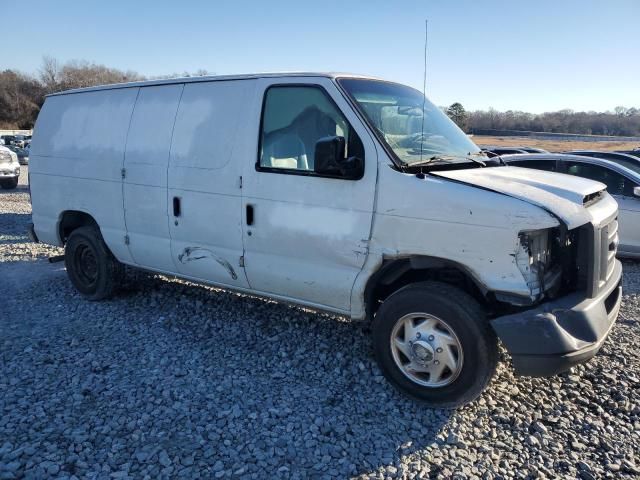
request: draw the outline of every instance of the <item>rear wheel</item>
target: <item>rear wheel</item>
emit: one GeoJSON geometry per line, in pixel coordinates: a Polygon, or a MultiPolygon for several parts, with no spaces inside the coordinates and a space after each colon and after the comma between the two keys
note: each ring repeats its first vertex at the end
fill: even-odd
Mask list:
{"type": "Polygon", "coordinates": [[[489,383],[495,371],[498,360],[497,337],[486,320],[482,307],[468,294],[450,285],[436,282],[424,282],[405,287],[388,297],[377,312],[373,325],[373,341],[378,362],[386,378],[402,392],[420,400],[433,407],[454,408],[470,402],[479,396],[489,383]]]}
{"type": "Polygon", "coordinates": [[[89,300],[100,300],[112,297],[123,278],[123,266],[115,258],[106,245],[97,227],[78,227],[70,234],[65,247],[65,263],[68,275],[72,283],[79,292],[89,300]]]}
{"type": "Polygon", "coordinates": [[[14,189],[17,187],[18,183],[18,177],[14,177],[16,178],[4,179],[0,180],[0,187],[4,189],[14,189]]]}

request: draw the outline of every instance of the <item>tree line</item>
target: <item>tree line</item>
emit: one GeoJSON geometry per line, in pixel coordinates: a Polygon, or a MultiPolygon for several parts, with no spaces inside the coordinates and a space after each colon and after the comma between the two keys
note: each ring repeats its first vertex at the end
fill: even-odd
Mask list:
{"type": "MultiPolygon", "coordinates": [[[[32,129],[38,113],[44,101],[45,96],[49,94],[70,89],[150,79],[133,71],[124,71],[85,61],[70,61],[62,64],[53,57],[44,57],[41,66],[36,74],[32,75],[9,69],[0,72],[0,129],[32,129]]],[[[153,77],[152,78],[168,78],[178,76],[198,76],[210,74],[205,70],[200,70],[194,73],[187,72],[177,74],[153,77]]]]}
{"type": "Polygon", "coordinates": [[[640,136],[640,108],[633,107],[629,108],[618,106],[613,111],[601,112],[590,111],[586,112],[578,112],[568,109],[538,114],[510,110],[501,112],[491,109],[484,111],[475,111],[467,112],[461,104],[457,102],[444,109],[448,116],[465,131],[469,133],[484,130],[510,130],[597,135],[630,136],[640,136]]]}
{"type": "MultiPolygon", "coordinates": [[[[44,57],[37,74],[32,75],[9,69],[0,72],[0,129],[29,129],[33,127],[34,122],[47,94],[74,88],[142,80],[149,78],[132,71],[124,71],[85,61],[70,61],[62,64],[53,57],[44,57]]],[[[519,111],[500,112],[493,109],[467,112],[461,104],[457,102],[443,109],[464,131],[472,133],[476,130],[517,130],[562,133],[633,136],[640,136],[640,108],[634,108],[616,107],[613,111],[603,112],[578,112],[567,110],[535,114],[519,111]]],[[[205,70],[200,70],[194,73],[185,72],[181,74],[158,76],[152,78],[169,78],[175,76],[197,76],[210,74],[205,70]]]]}

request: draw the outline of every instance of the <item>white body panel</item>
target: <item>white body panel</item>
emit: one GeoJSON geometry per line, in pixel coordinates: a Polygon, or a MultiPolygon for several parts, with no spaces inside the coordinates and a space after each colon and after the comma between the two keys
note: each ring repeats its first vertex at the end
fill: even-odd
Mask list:
{"type": "Polygon", "coordinates": [[[568,228],[572,229],[589,221],[590,217],[588,211],[583,206],[583,197],[604,189],[605,185],[597,182],[574,176],[560,175],[556,173],[539,171],[533,176],[530,169],[515,167],[505,167],[503,168],[458,170],[441,172],[436,172],[435,175],[478,186],[519,198],[553,212],[566,223],[568,228]]]}
{"type": "Polygon", "coordinates": [[[320,85],[325,89],[357,132],[365,147],[365,176],[357,181],[260,171],[255,168],[258,146],[258,135],[252,135],[248,155],[244,162],[243,205],[253,205],[255,218],[252,226],[245,225],[246,270],[251,288],[273,294],[284,295],[314,303],[326,305],[341,311],[350,312],[351,288],[365,261],[374,205],[377,171],[377,155],[374,143],[334,84],[327,78],[312,78],[304,79],[260,79],[251,126],[253,131],[258,133],[263,94],[268,87],[275,84],[320,85]]]}
{"type": "Polygon", "coordinates": [[[615,213],[616,203],[608,194],[587,210],[582,205],[583,196],[603,188],[601,184],[553,175],[533,175],[530,170],[502,167],[441,172],[421,178],[395,170],[385,150],[342,94],[331,75],[260,75],[237,78],[210,79],[185,79],[93,89],[48,97],[37,122],[31,155],[31,185],[35,231],[42,242],[60,245],[59,222],[65,210],[84,211],[95,219],[111,251],[121,262],[196,280],[364,318],[364,287],[384,260],[421,256],[442,258],[458,264],[486,290],[528,295],[529,289],[515,262],[519,232],[557,226],[560,219],[572,228],[589,221],[596,224],[615,213]],[[357,180],[257,171],[256,165],[264,91],[272,84],[317,84],[326,91],[359,136],[365,148],[365,176],[357,180]],[[254,207],[254,223],[247,226],[246,206],[254,207]],[[173,198],[179,199],[180,213],[174,216],[173,198]]]}
{"type": "Polygon", "coordinates": [[[184,85],[166,85],[149,87],[140,89],[131,121],[125,153],[123,191],[126,229],[130,240],[129,247],[133,261],[138,265],[166,271],[174,271],[177,267],[172,259],[167,200],[167,174],[172,136],[177,110],[184,85]]]}
{"type": "Polygon", "coordinates": [[[550,214],[533,205],[511,197],[430,176],[420,180],[415,175],[401,174],[393,170],[381,168],[380,181],[386,188],[380,189],[370,253],[376,253],[386,258],[420,255],[452,260],[463,266],[482,284],[491,290],[508,291],[528,296],[529,291],[512,255],[517,249],[519,231],[552,227],[558,225],[558,221],[550,214]],[[504,246],[499,249],[491,247],[498,244],[504,246]]]}
{"type": "Polygon", "coordinates": [[[92,91],[81,95],[49,97],[38,119],[31,154],[31,164],[30,169],[33,215],[35,230],[39,238],[48,243],[59,245],[58,224],[63,210],[75,210],[90,214],[97,222],[106,243],[117,258],[130,264],[133,260],[124,241],[126,233],[124,218],[121,170],[123,166],[126,139],[138,89],[128,89],[92,91]]]}
{"type": "Polygon", "coordinates": [[[256,80],[185,84],[175,123],[169,166],[168,204],[171,209],[174,196],[180,199],[181,215],[175,218],[170,211],[171,250],[179,274],[223,285],[248,288],[248,282],[239,261],[243,251],[241,216],[241,197],[240,180],[242,164],[252,159],[244,145],[252,141],[248,137],[247,124],[253,110],[253,92],[256,80]]]}

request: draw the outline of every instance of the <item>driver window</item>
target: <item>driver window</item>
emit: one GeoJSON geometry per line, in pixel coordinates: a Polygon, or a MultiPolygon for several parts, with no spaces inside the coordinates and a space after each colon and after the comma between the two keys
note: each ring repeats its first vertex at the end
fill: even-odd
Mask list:
{"type": "Polygon", "coordinates": [[[352,134],[350,127],[345,118],[322,89],[318,87],[296,86],[276,86],[268,89],[265,95],[262,120],[259,167],[273,169],[314,171],[314,155],[316,142],[323,137],[332,136],[340,136],[345,138],[348,150],[352,134]]]}

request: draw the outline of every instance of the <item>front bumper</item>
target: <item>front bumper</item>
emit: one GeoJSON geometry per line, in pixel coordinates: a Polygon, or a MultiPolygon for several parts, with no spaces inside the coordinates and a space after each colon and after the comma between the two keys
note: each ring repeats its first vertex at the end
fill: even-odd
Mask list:
{"type": "Polygon", "coordinates": [[[594,298],[589,298],[583,293],[574,293],[553,301],[547,302],[535,308],[522,312],[497,318],[491,321],[492,326],[511,355],[516,374],[528,376],[551,376],[566,370],[575,365],[586,362],[596,354],[604,342],[618,315],[622,296],[622,264],[616,259],[613,273],[607,283],[594,298]]]}

